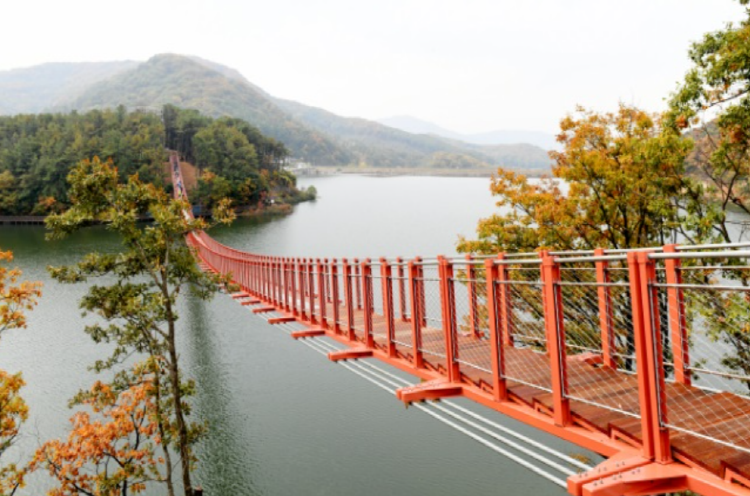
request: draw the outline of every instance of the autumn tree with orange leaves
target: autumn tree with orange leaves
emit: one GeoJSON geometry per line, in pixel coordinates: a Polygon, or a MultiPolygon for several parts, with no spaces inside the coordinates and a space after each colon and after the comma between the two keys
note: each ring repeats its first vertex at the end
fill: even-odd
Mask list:
{"type": "Polygon", "coordinates": [[[496,253],[504,251],[533,251],[540,248],[561,249],[628,248],[663,244],[672,240],[680,230],[682,213],[677,202],[685,187],[684,161],[691,148],[691,143],[676,136],[662,133],[659,118],[633,107],[621,105],[615,113],[597,113],[579,108],[576,114],[563,119],[558,140],[564,147],[563,151],[549,153],[553,160],[552,177],[535,182],[520,174],[500,169],[492,181],[491,188],[501,212],[479,222],[476,241],[460,238],[458,248],[460,252],[496,253]]]}
{"type": "Polygon", "coordinates": [[[88,496],[124,496],[142,493],[150,482],[171,484],[164,474],[164,467],[169,463],[168,452],[164,445],[158,389],[158,376],[155,371],[164,364],[156,360],[149,360],[143,364],[139,364],[126,374],[120,374],[114,385],[98,382],[88,391],[78,395],[75,402],[86,407],[87,411],[79,411],[71,419],[72,429],[66,440],[54,440],[46,442],[36,453],[29,468],[34,469],[42,467],[60,484],[49,492],[49,496],[83,495],[88,496]]]}
{"type": "MultiPolygon", "coordinates": [[[[17,269],[10,269],[2,264],[13,261],[12,252],[0,252],[0,335],[9,329],[26,327],[24,311],[32,309],[41,293],[41,285],[37,283],[20,281],[21,271],[17,269]]],[[[19,393],[25,384],[20,373],[11,374],[0,369],[0,457],[12,446],[19,434],[22,423],[28,418],[28,407],[19,393]]],[[[0,465],[0,495],[13,495],[23,484],[25,469],[14,464],[0,465]]]]}

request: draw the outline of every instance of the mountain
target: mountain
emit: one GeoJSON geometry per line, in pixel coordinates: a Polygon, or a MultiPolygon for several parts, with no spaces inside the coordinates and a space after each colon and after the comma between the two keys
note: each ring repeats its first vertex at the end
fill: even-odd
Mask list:
{"type": "MultiPolygon", "coordinates": [[[[48,71],[51,64],[23,70],[25,75],[16,86],[16,93],[26,91],[27,104],[18,106],[6,91],[0,92],[0,112],[13,113],[24,112],[86,110],[119,106],[157,111],[165,104],[172,104],[182,108],[193,108],[211,117],[232,116],[248,121],[265,134],[285,143],[293,157],[318,165],[335,165],[366,164],[372,166],[403,167],[474,167],[478,166],[535,169],[548,169],[550,161],[543,149],[527,144],[497,144],[486,146],[435,135],[418,135],[365,119],[341,117],[325,110],[274,97],[249,81],[236,70],[198,57],[162,53],[142,63],[124,62],[84,65],[75,70],[76,64],[65,64],[67,71],[48,71]],[[36,88],[49,88],[46,92],[36,88]]],[[[0,83],[3,76],[16,71],[0,72],[0,83]]]]}
{"type": "Polygon", "coordinates": [[[406,115],[400,115],[377,120],[379,123],[414,134],[427,134],[445,137],[451,139],[479,145],[495,145],[527,143],[548,150],[557,149],[559,146],[553,134],[537,131],[511,130],[499,130],[481,133],[467,134],[459,133],[442,127],[430,122],[406,115]]]}
{"type": "Polygon", "coordinates": [[[140,63],[133,61],[121,61],[117,62],[85,63],[49,63],[27,68],[16,69],[8,71],[0,71],[0,115],[8,115],[24,113],[38,113],[69,102],[95,83],[136,67],[140,63]]]}
{"type": "Polygon", "coordinates": [[[63,108],[85,110],[123,105],[129,108],[160,108],[165,104],[173,104],[180,107],[195,109],[211,117],[230,116],[243,119],[258,127],[262,132],[285,143],[294,154],[318,164],[347,164],[354,161],[354,157],[330,138],[297,122],[284,112],[264,94],[248,84],[211,68],[204,62],[199,62],[183,56],[167,54],[156,56],[128,71],[94,85],[63,108]]]}

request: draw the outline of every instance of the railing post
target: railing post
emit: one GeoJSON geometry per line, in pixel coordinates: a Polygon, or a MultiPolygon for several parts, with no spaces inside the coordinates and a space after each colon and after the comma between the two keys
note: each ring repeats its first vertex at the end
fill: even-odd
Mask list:
{"type": "Polygon", "coordinates": [[[443,257],[439,257],[439,269],[440,277],[441,299],[443,330],[445,339],[446,367],[448,378],[451,382],[460,382],[460,367],[457,361],[458,357],[457,337],[456,333],[457,327],[456,317],[455,296],[453,264],[448,260],[443,257]]]}
{"type": "Polygon", "coordinates": [[[424,368],[424,362],[421,347],[421,327],[422,319],[420,315],[418,281],[419,271],[418,264],[420,260],[418,256],[416,259],[408,262],[409,288],[410,293],[411,313],[412,334],[413,362],[414,366],[418,368],[424,368]]]}
{"type": "MultiPolygon", "coordinates": [[[[512,303],[509,271],[507,265],[501,264],[497,270],[497,280],[499,284],[499,316],[501,339],[501,346],[514,347],[513,334],[512,303]]],[[[496,260],[505,260],[506,257],[505,253],[499,253],[496,260]]]]}
{"type": "Polygon", "coordinates": [[[498,289],[497,285],[498,275],[498,267],[493,259],[487,259],[485,263],[486,283],[487,287],[486,292],[486,298],[488,313],[489,336],[491,349],[492,381],[493,392],[495,400],[500,401],[506,401],[508,397],[507,387],[504,375],[505,371],[504,348],[502,342],[502,328],[501,323],[502,319],[501,314],[502,302],[501,293],[498,289]]]}
{"type": "Polygon", "coordinates": [[[297,262],[295,258],[289,259],[290,265],[290,271],[289,286],[291,305],[291,312],[294,317],[299,317],[299,313],[297,301],[296,286],[297,269],[296,271],[297,262]]]}
{"type": "Polygon", "coordinates": [[[381,284],[383,296],[383,312],[386,325],[388,342],[387,347],[387,352],[389,357],[396,357],[394,308],[393,301],[392,276],[392,268],[385,258],[380,258],[381,270],[381,284]]]}
{"type": "MultiPolygon", "coordinates": [[[[616,347],[613,320],[613,310],[611,295],[611,291],[609,286],[610,280],[608,262],[603,260],[597,260],[595,264],[598,301],[598,308],[600,325],[602,358],[602,365],[614,369],[618,367],[615,358],[616,347]]],[[[598,257],[606,255],[604,249],[598,247],[593,254],[598,257]]]]}
{"type": "Polygon", "coordinates": [[[400,318],[402,322],[407,322],[408,320],[406,316],[406,305],[405,296],[406,298],[404,271],[403,261],[401,257],[396,257],[397,268],[397,272],[399,292],[399,302],[400,318]]]}
{"type": "Polygon", "coordinates": [[[474,266],[471,262],[473,261],[473,257],[470,253],[465,257],[467,261],[466,268],[467,288],[468,294],[470,330],[472,335],[477,338],[482,338],[480,327],[478,324],[479,319],[477,312],[478,308],[476,284],[476,271],[474,266]]]}
{"type": "Polygon", "coordinates": [[[668,430],[665,426],[667,417],[666,402],[666,391],[664,378],[663,357],[658,300],[652,284],[657,283],[655,262],[649,258],[649,252],[628,253],[629,265],[633,257],[638,272],[636,294],[632,297],[634,305],[633,311],[636,354],[641,408],[644,456],[651,458],[660,463],[671,462],[671,450],[668,430]],[[636,319],[636,310],[640,314],[636,319]]]}
{"type": "Polygon", "coordinates": [[[333,258],[330,265],[331,285],[332,304],[333,322],[333,329],[336,334],[341,334],[341,328],[339,323],[340,317],[340,300],[338,280],[338,274],[337,259],[333,258]]]}
{"type": "Polygon", "coordinates": [[[345,257],[342,261],[343,278],[344,286],[345,308],[347,319],[347,327],[346,331],[349,340],[353,342],[356,338],[353,325],[354,317],[354,309],[351,266],[345,257]]]}
{"type": "Polygon", "coordinates": [[[421,324],[423,327],[427,327],[427,318],[426,303],[425,292],[424,269],[421,258],[417,256],[418,266],[417,264],[418,273],[417,280],[416,278],[417,283],[419,306],[421,310],[420,315],[421,320],[422,318],[421,324]]]}
{"type": "Polygon", "coordinates": [[[361,289],[360,266],[360,262],[358,258],[354,258],[353,263],[353,275],[354,283],[353,285],[356,296],[356,307],[354,308],[361,310],[362,308],[361,289]]]}
{"type": "Polygon", "coordinates": [[[269,263],[270,270],[271,292],[271,299],[272,305],[278,306],[278,280],[277,261],[275,257],[271,257],[269,263]]]}
{"type": "Polygon", "coordinates": [[[315,264],[313,259],[309,259],[307,276],[309,305],[310,321],[313,324],[318,324],[318,319],[315,310],[315,279],[314,274],[315,268],[315,264]]]}
{"type": "Polygon", "coordinates": [[[327,259],[321,262],[321,258],[316,260],[318,275],[317,280],[318,284],[319,318],[320,327],[326,328],[328,324],[326,317],[326,309],[327,303],[326,299],[325,268],[327,264],[327,259]]]}
{"type": "Polygon", "coordinates": [[[372,321],[373,308],[371,268],[371,263],[370,259],[365,259],[361,264],[361,281],[362,285],[363,301],[365,344],[367,348],[374,348],[373,329],[373,319],[372,321]]]}
{"type": "Polygon", "coordinates": [[[542,279],[544,291],[544,311],[546,335],[551,372],[552,391],[554,409],[553,413],[555,424],[559,426],[568,426],[571,422],[569,401],[566,396],[568,388],[564,325],[563,321],[562,298],[559,284],[560,278],[560,268],[554,257],[544,251],[540,253],[542,257],[542,279]]]}
{"type": "MultiPolygon", "coordinates": [[[[678,285],[682,285],[681,259],[669,258],[665,259],[666,281],[670,287],[667,288],[669,315],[669,327],[674,368],[675,381],[690,386],[692,381],[690,372],[689,349],[685,311],[684,292],[678,285]]],[[[663,253],[673,253],[677,252],[675,244],[664,246],[663,253]]]]}
{"type": "Polygon", "coordinates": [[[306,275],[307,271],[306,266],[306,259],[298,259],[299,293],[299,298],[300,316],[303,321],[309,321],[306,311],[306,275]]]}

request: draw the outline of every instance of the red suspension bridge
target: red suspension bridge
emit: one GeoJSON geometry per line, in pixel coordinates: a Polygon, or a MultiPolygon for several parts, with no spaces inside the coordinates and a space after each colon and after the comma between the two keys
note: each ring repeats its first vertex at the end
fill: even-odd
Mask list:
{"type": "MultiPolygon", "coordinates": [[[[230,248],[201,232],[187,236],[203,269],[227,275],[242,289],[231,297],[274,325],[299,324],[291,336],[311,343],[324,336],[344,346],[341,350],[313,344],[333,360],[368,378],[357,359],[374,358],[424,381],[404,386],[401,379],[380,369],[376,375],[395,387],[399,399],[431,413],[417,402],[461,396],[608,458],[594,469],[577,463],[575,473],[568,469],[567,490],[574,495],[644,495],[690,490],[706,495],[750,495],[750,251],[742,250],[750,244],[658,247],[633,250],[516,253],[485,257],[379,260],[286,258],[249,253],[230,248]]],[[[177,157],[171,157],[175,195],[187,199],[177,157]]]]}

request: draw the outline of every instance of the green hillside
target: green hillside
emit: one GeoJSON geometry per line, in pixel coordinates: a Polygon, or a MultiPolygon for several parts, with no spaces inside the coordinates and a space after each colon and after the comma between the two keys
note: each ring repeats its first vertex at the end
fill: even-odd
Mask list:
{"type": "Polygon", "coordinates": [[[284,143],[295,156],[301,156],[314,163],[326,165],[351,163],[353,158],[330,139],[292,119],[262,94],[247,84],[226,76],[192,59],[176,55],[158,55],[132,70],[96,84],[70,104],[68,108],[85,109],[110,107],[122,104],[129,108],[151,108],[158,109],[167,104],[198,110],[202,113],[211,117],[232,116],[248,121],[264,133],[284,143]]]}

